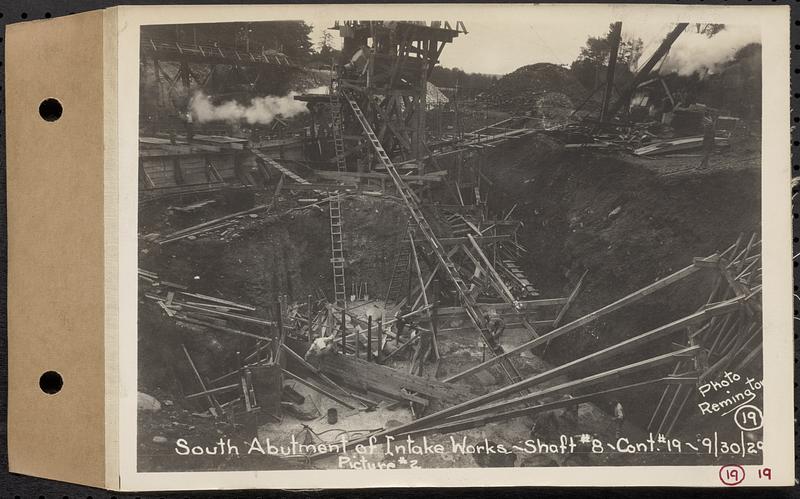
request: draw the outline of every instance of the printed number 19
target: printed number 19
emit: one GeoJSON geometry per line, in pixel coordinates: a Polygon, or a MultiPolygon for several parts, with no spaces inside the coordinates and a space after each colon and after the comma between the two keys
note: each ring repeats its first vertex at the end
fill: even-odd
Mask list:
{"type": "Polygon", "coordinates": [[[741,411],[738,415],[739,422],[743,425],[748,425],[757,426],[759,422],[758,423],[757,417],[757,413],[753,411],[741,411]]]}

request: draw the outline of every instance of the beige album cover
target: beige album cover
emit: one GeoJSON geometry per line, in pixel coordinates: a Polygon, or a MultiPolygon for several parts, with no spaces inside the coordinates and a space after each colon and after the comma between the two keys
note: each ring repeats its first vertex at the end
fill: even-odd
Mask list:
{"type": "Polygon", "coordinates": [[[788,7],[476,4],[121,7],[115,12],[117,100],[112,110],[119,177],[111,187],[118,228],[118,321],[108,350],[119,354],[106,368],[118,424],[106,441],[123,490],[217,488],[319,488],[559,485],[769,486],[793,484],[793,448],[788,7]]]}

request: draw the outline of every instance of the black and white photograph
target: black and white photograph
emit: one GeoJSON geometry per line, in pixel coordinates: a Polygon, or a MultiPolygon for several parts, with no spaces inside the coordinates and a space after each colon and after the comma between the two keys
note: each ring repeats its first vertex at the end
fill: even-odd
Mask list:
{"type": "MultiPolygon", "coordinates": [[[[664,16],[628,16],[609,8],[603,16],[517,17],[503,23],[452,8],[453,20],[346,20],[360,14],[340,5],[341,18],[141,25],[139,29],[137,394],[135,435],[137,473],[296,470],[391,470],[411,469],[762,465],[763,461],[762,236],[762,28],[756,23],[683,22],[664,16]]],[[[728,469],[721,483],[737,481],[739,475],[728,469]]]]}

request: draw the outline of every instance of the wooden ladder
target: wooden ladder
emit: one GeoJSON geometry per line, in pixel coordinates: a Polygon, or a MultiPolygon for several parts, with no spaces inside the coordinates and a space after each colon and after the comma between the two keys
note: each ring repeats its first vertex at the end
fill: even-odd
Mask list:
{"type": "Polygon", "coordinates": [[[337,191],[329,203],[330,228],[331,242],[331,261],[333,273],[334,291],[335,302],[342,307],[346,303],[345,264],[343,234],[340,199],[337,191]]]}
{"type": "MultiPolygon", "coordinates": [[[[469,293],[467,285],[460,275],[456,266],[448,255],[424,216],[420,206],[420,200],[413,191],[402,179],[357,103],[346,91],[341,91],[342,95],[347,101],[376,152],[378,158],[391,177],[401,197],[423,235],[430,245],[442,268],[456,287],[466,311],[472,322],[479,331],[484,341],[495,356],[502,354],[504,349],[495,342],[482,315],[479,311],[476,303],[469,293]]],[[[516,367],[508,358],[504,358],[500,365],[508,379],[513,383],[520,381],[522,378],[516,367]]]]}
{"type": "MultiPolygon", "coordinates": [[[[407,245],[402,237],[400,245],[394,264],[392,274],[386,295],[385,302],[387,303],[399,301],[402,294],[403,284],[407,282],[409,273],[411,268],[411,253],[410,244],[413,244],[410,240],[407,245]]],[[[411,223],[410,220],[404,233],[408,235],[408,229],[411,223]]]]}
{"type": "Polygon", "coordinates": [[[277,162],[262,152],[257,149],[251,148],[250,151],[260,160],[266,165],[271,166],[297,183],[306,185],[311,183],[277,162]]]}
{"type": "Polygon", "coordinates": [[[345,150],[343,136],[343,124],[341,106],[339,99],[336,93],[332,92],[330,94],[330,102],[332,122],[332,128],[337,168],[339,172],[346,172],[346,167],[345,150]]]}

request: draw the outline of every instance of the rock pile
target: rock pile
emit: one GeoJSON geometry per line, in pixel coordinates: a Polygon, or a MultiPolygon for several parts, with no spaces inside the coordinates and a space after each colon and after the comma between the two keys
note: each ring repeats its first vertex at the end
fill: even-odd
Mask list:
{"type": "Polygon", "coordinates": [[[548,94],[557,93],[562,94],[568,98],[574,106],[586,98],[587,91],[569,69],[549,63],[538,63],[533,65],[523,66],[499,79],[494,85],[481,95],[483,99],[504,110],[527,111],[535,111],[540,99],[548,94]]]}

